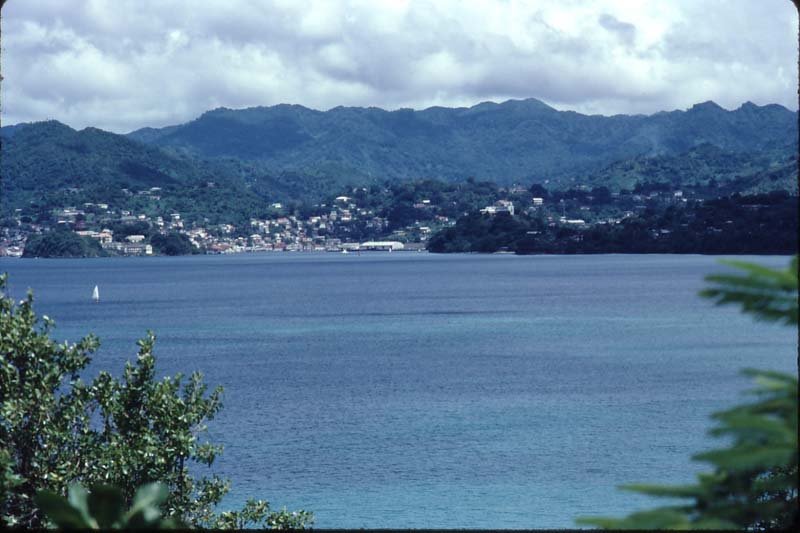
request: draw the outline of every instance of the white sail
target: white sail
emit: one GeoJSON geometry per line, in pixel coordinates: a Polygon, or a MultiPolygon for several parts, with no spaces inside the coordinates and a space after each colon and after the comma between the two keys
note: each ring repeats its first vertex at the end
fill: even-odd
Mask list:
{"type": "Polygon", "coordinates": [[[99,289],[97,285],[96,285],[93,290],[92,297],[93,301],[98,302],[99,302],[99,289]]]}

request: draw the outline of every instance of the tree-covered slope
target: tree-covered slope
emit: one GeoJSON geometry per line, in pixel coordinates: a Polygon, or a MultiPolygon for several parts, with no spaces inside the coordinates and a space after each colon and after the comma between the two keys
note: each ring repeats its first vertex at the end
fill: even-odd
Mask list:
{"type": "Polygon", "coordinates": [[[4,211],[29,207],[32,213],[85,202],[104,203],[139,213],[160,214],[179,211],[185,217],[232,223],[261,215],[270,203],[293,201],[311,204],[356,186],[429,178],[460,182],[470,177],[502,184],[549,181],[548,189],[582,186],[632,189],[636,184],[667,183],[675,187],[721,185],[721,194],[766,192],[779,189],[795,191],[796,114],[776,105],[758,106],[749,103],[729,112],[710,102],[686,110],[645,115],[592,116],[558,111],[534,99],[458,108],[386,111],[378,108],[338,107],[325,112],[287,105],[239,110],[216,109],[189,123],[160,129],[148,128],[123,136],[92,128],[77,131],[53,120],[0,128],[2,146],[0,204],[4,211]],[[151,196],[137,194],[153,187],[162,189],[151,196]]]}
{"type": "Polygon", "coordinates": [[[632,189],[641,184],[667,184],[672,188],[708,186],[710,182],[720,188],[719,194],[768,192],[776,189],[797,193],[797,144],[791,144],[775,149],[765,149],[755,152],[739,152],[722,149],[706,142],[683,153],[652,156],[640,156],[615,162],[602,169],[583,176],[571,178],[569,183],[586,185],[590,187],[605,186],[612,190],[632,189]]]}
{"type": "Polygon", "coordinates": [[[120,208],[139,207],[143,200],[137,193],[154,187],[160,189],[155,195],[161,207],[166,210],[173,208],[182,212],[202,212],[212,217],[224,215],[231,210],[253,209],[263,202],[234,171],[220,162],[206,162],[166,153],[162,150],[115,134],[92,128],[77,131],[55,120],[18,126],[10,131],[3,127],[0,194],[4,211],[36,204],[40,211],[49,204],[61,207],[85,202],[104,203],[120,208]]]}
{"type": "Polygon", "coordinates": [[[107,183],[132,189],[166,186],[197,181],[203,178],[210,178],[210,173],[187,160],[181,160],[167,155],[157,148],[145,145],[115,134],[92,128],[77,131],[56,121],[48,121],[25,125],[16,129],[14,135],[3,138],[3,175],[13,179],[5,179],[6,186],[21,190],[36,188],[44,181],[52,188],[97,186],[107,183]]]}
{"type": "Polygon", "coordinates": [[[646,209],[612,224],[577,225],[553,224],[537,213],[514,216],[500,214],[493,216],[474,211],[458,219],[456,224],[433,235],[428,244],[428,250],[437,253],[447,253],[512,251],[518,254],[605,253],[690,253],[717,254],[797,254],[798,217],[797,198],[781,190],[772,193],[747,196],[737,194],[703,202],[693,202],[686,206],[679,204],[659,209],[646,209]]]}
{"type": "Polygon", "coordinates": [[[471,176],[503,183],[558,178],[602,169],[612,162],[643,155],[678,154],[707,143],[727,151],[746,152],[780,148],[796,137],[796,114],[778,105],[757,106],[749,102],[730,112],[709,101],[685,110],[646,115],[589,116],[570,111],[558,111],[535,99],[497,103],[486,102],[469,108],[436,107],[418,111],[407,109],[388,111],[376,108],[338,107],[322,113],[293,104],[235,110],[222,108],[207,112],[192,122],[159,130],[150,128],[129,133],[130,138],[206,157],[229,157],[258,161],[266,172],[298,171],[357,180],[368,178],[438,178],[458,180],[471,176]]]}

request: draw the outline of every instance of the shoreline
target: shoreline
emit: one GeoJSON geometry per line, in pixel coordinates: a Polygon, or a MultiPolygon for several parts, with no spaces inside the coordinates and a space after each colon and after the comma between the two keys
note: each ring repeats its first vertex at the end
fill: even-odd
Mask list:
{"type": "MultiPolygon", "coordinates": [[[[608,251],[561,253],[543,253],[521,254],[509,251],[487,252],[432,252],[422,249],[420,250],[400,250],[392,252],[384,251],[364,251],[364,255],[384,255],[400,254],[406,256],[420,254],[438,256],[487,256],[546,257],[586,256],[698,256],[721,257],[791,257],[797,255],[797,252],[664,252],[630,252],[608,251]]],[[[161,254],[157,255],[101,256],[46,257],[38,256],[31,257],[17,256],[0,256],[0,261],[7,260],[59,260],[142,259],[159,258],[237,256],[298,255],[308,256],[315,255],[321,256],[352,255],[359,257],[359,253],[342,254],[338,252],[318,251],[264,251],[225,253],[210,253],[171,255],[161,254]]]]}

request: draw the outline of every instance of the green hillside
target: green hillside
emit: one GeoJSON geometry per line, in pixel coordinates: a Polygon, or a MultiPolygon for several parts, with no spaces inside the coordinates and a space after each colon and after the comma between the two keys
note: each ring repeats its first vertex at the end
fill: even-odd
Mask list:
{"type": "Polygon", "coordinates": [[[0,128],[3,214],[22,208],[35,220],[53,209],[95,203],[154,217],[178,211],[187,220],[242,225],[251,217],[264,217],[278,201],[293,208],[312,205],[360,187],[430,179],[463,184],[468,178],[504,185],[546,183],[549,190],[566,189],[688,189],[705,198],[709,190],[723,195],[750,194],[782,189],[796,194],[796,114],[776,105],[758,106],[748,103],[731,112],[707,102],[687,110],[644,116],[590,116],[555,110],[534,99],[497,104],[485,103],[469,108],[384,111],[376,108],[337,108],[324,112],[286,105],[238,110],[216,109],[187,124],[158,129],[148,128],[123,136],[92,128],[77,131],[55,120],[0,128]]]}
{"type": "Polygon", "coordinates": [[[571,184],[580,183],[590,187],[605,186],[614,191],[624,189],[633,190],[640,184],[669,184],[670,188],[699,188],[715,182],[719,188],[718,194],[769,192],[775,190],[797,191],[797,145],[788,145],[779,149],[767,149],[757,152],[739,152],[727,151],[710,144],[703,144],[683,153],[675,155],[641,156],[615,162],[598,171],[568,180],[571,184]]]}
{"type": "Polygon", "coordinates": [[[212,219],[226,218],[230,213],[246,214],[259,208],[265,201],[246,185],[245,181],[222,163],[211,163],[169,154],[158,148],[140,143],[119,135],[92,128],[76,131],[56,121],[48,121],[15,128],[12,135],[3,135],[0,168],[3,178],[0,190],[4,213],[20,207],[42,213],[49,206],[79,205],[87,202],[108,204],[115,208],[147,210],[149,206],[162,211],[174,210],[189,214],[196,213],[212,219]],[[143,196],[140,192],[156,188],[151,195],[143,196]]]}
{"type": "Polygon", "coordinates": [[[614,162],[640,156],[675,155],[707,143],[729,152],[752,152],[783,147],[796,137],[796,114],[778,105],[757,106],[749,102],[730,112],[709,101],[685,111],[663,112],[648,116],[640,115],[592,116],[556,110],[535,99],[497,103],[484,103],[468,108],[431,108],[419,111],[407,109],[388,111],[376,108],[339,107],[323,112],[295,105],[283,105],[235,110],[222,108],[211,111],[188,123],[159,130],[149,128],[130,133],[128,137],[202,157],[228,157],[257,162],[262,172],[274,175],[289,171],[325,176],[339,182],[351,180],[432,178],[459,181],[471,176],[503,184],[561,179],[598,171],[614,162]]]}

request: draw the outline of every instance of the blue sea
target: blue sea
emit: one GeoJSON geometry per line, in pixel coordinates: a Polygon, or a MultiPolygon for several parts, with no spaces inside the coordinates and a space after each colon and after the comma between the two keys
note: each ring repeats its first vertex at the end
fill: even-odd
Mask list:
{"type": "MultiPolygon", "coordinates": [[[[708,436],[711,413],[742,401],[750,382],[739,373],[744,366],[795,372],[797,333],[793,328],[754,322],[734,308],[719,308],[697,296],[706,274],[726,270],[715,257],[652,255],[559,256],[431,255],[422,253],[326,254],[265,253],[248,255],[64,260],[0,259],[0,270],[10,273],[10,292],[19,299],[32,287],[38,312],[56,319],[56,339],[73,341],[91,331],[102,339],[92,367],[119,374],[125,361],[136,357],[135,341],[149,329],[156,331],[159,374],[201,370],[210,384],[225,386],[224,409],[209,427],[208,439],[226,447],[211,472],[232,478],[234,488],[224,504],[233,507],[249,497],[268,499],[273,506],[314,511],[317,527],[569,528],[580,515],[618,516],[662,502],[617,490],[619,484],[634,482],[690,483],[706,467],[689,456],[723,443],[708,436]],[[101,304],[89,301],[94,285],[100,288],[101,304]]],[[[748,258],[774,267],[789,264],[786,257],[748,258]]]]}

